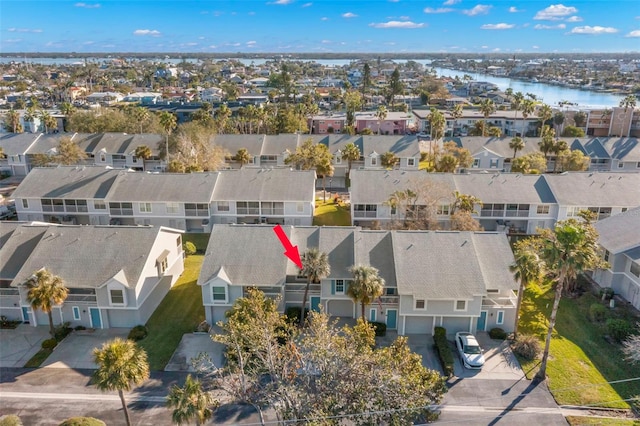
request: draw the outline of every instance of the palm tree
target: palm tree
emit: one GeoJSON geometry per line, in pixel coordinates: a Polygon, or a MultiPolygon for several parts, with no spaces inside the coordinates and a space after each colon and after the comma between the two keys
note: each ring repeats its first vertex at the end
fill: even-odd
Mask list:
{"type": "Polygon", "coordinates": [[[514,124],[517,120],[517,114],[521,107],[524,100],[524,96],[522,92],[517,92],[513,95],[513,99],[511,103],[512,106],[515,111],[514,118],[514,124]]]}
{"type": "Polygon", "coordinates": [[[136,158],[142,158],[140,159],[146,160],[151,157],[152,151],[151,153],[151,149],[147,146],[145,145],[141,145],[137,147],[136,146],[135,152],[134,154],[136,158]]]}
{"type": "Polygon", "coordinates": [[[381,165],[385,168],[389,169],[394,167],[398,160],[398,157],[392,152],[389,151],[382,154],[380,159],[381,161],[381,165]]]}
{"type": "Polygon", "coordinates": [[[575,279],[577,275],[583,271],[605,266],[599,254],[598,243],[598,234],[587,215],[581,215],[584,221],[579,221],[572,218],[558,223],[554,230],[544,230],[541,234],[541,251],[540,255],[544,262],[546,270],[553,274],[556,285],[554,301],[550,317],[543,355],[539,370],[535,376],[535,380],[544,380],[546,376],[546,370],[551,340],[561,297],[565,286],[569,281],[575,279]]]}
{"type": "Polygon", "coordinates": [[[621,121],[620,136],[621,138],[623,135],[623,129],[625,118],[626,120],[627,111],[630,107],[633,111],[634,110],[636,106],[636,97],[633,95],[627,95],[626,97],[621,100],[619,106],[624,109],[624,115],[621,121]]]}
{"type": "Polygon", "coordinates": [[[487,124],[488,117],[496,111],[496,107],[494,103],[491,99],[484,99],[480,104],[479,110],[483,115],[485,120],[485,124],[483,127],[483,132],[482,137],[486,136],[486,132],[487,124]]]}
{"type": "Polygon", "coordinates": [[[462,117],[463,113],[463,109],[461,104],[456,104],[452,110],[450,112],[451,117],[452,117],[454,122],[453,126],[452,137],[453,135],[453,131],[455,131],[457,120],[462,117]]]}
{"type": "Polygon", "coordinates": [[[54,130],[57,129],[57,121],[49,112],[45,110],[41,110],[40,113],[40,118],[45,128],[45,133],[49,133],[50,130],[54,130]]]}
{"type": "Polygon", "coordinates": [[[554,130],[547,126],[543,126],[541,134],[541,139],[538,143],[540,151],[544,154],[546,162],[548,160],[548,154],[554,151],[556,144],[554,140],[554,130]]]}
{"type": "Polygon", "coordinates": [[[159,118],[160,124],[165,132],[166,138],[165,151],[166,149],[165,156],[165,161],[168,166],[169,162],[169,136],[175,128],[177,123],[177,119],[175,115],[166,111],[162,111],[164,112],[159,113],[159,118]]]}
{"type": "Polygon", "coordinates": [[[553,115],[553,112],[550,106],[546,104],[544,104],[537,110],[537,115],[541,122],[541,127],[545,126],[548,121],[552,119],[553,115]]]}
{"type": "Polygon", "coordinates": [[[509,268],[514,275],[514,278],[519,281],[519,285],[514,330],[514,339],[517,338],[518,327],[521,305],[525,288],[529,283],[539,281],[542,275],[543,267],[543,263],[540,258],[534,247],[532,247],[529,240],[521,240],[514,245],[514,255],[515,261],[509,268]]]}
{"type": "Polygon", "coordinates": [[[347,161],[348,165],[346,175],[346,179],[349,179],[350,172],[352,167],[353,161],[358,161],[361,154],[359,148],[352,142],[348,142],[350,143],[346,144],[342,152],[342,159],[347,161]]]}
{"type": "Polygon", "coordinates": [[[522,138],[524,139],[526,135],[525,134],[525,122],[528,117],[533,113],[535,109],[535,105],[534,101],[529,99],[524,99],[521,105],[523,121],[522,126],[522,138]]]}
{"type": "Polygon", "coordinates": [[[303,266],[299,274],[307,278],[305,290],[302,303],[302,309],[300,321],[301,327],[304,323],[305,317],[305,312],[307,301],[309,288],[311,283],[319,283],[321,279],[327,277],[331,271],[327,253],[322,252],[317,248],[313,247],[306,250],[301,256],[302,266],[303,266]]]}
{"type": "Polygon", "coordinates": [[[188,422],[194,418],[197,426],[201,425],[208,419],[212,418],[213,410],[219,406],[219,402],[213,398],[211,394],[203,389],[201,382],[197,379],[193,379],[190,373],[186,378],[185,383],[183,387],[173,386],[167,398],[167,406],[174,409],[172,413],[172,419],[173,423],[180,425],[188,422]]]}
{"type": "Polygon", "coordinates": [[[101,348],[95,348],[93,351],[94,362],[98,365],[98,369],[93,373],[92,381],[100,391],[110,391],[117,390],[121,401],[127,426],[131,426],[131,420],[124,395],[124,391],[130,391],[133,385],[139,385],[149,378],[149,366],[146,352],[141,348],[132,340],[126,339],[116,338],[112,340],[104,343],[101,348]]]}
{"type": "Polygon", "coordinates": [[[35,130],[33,127],[33,122],[34,124],[36,117],[37,119],[37,115],[35,107],[31,106],[29,106],[26,110],[23,119],[26,122],[32,123],[30,130],[33,132],[35,130]]]}
{"type": "Polygon", "coordinates": [[[132,108],[131,114],[138,123],[140,127],[140,134],[144,133],[143,132],[143,123],[149,119],[150,115],[149,109],[139,106],[132,108]]]}
{"type": "Polygon", "coordinates": [[[518,151],[523,150],[525,146],[525,142],[520,137],[516,136],[514,137],[513,137],[509,143],[509,148],[514,150],[513,160],[514,158],[515,160],[518,151]]]}
{"type": "Polygon", "coordinates": [[[385,282],[383,278],[379,276],[379,271],[375,268],[371,266],[361,265],[353,265],[349,270],[353,275],[354,279],[347,289],[347,293],[354,301],[354,303],[360,303],[361,307],[361,317],[366,320],[365,313],[365,307],[369,305],[383,294],[385,282]]]}
{"type": "Polygon", "coordinates": [[[55,305],[60,305],[66,300],[69,291],[66,287],[62,278],[54,275],[45,269],[42,269],[35,272],[32,277],[28,280],[26,284],[28,288],[27,300],[33,309],[39,309],[48,314],[51,337],[55,335],[52,316],[52,310],[55,305]]]}
{"type": "Polygon", "coordinates": [[[20,122],[20,115],[15,109],[10,109],[5,116],[4,120],[5,128],[10,129],[14,133],[21,133],[23,130],[22,126],[20,122]]]}
{"type": "Polygon", "coordinates": [[[239,149],[234,157],[234,160],[239,162],[241,165],[241,167],[250,162],[251,158],[250,154],[246,148],[242,148],[240,149],[239,149]]]}
{"type": "MultiPolygon", "coordinates": [[[[443,113],[436,109],[433,106],[430,110],[430,113],[427,119],[430,125],[430,132],[429,151],[429,155],[433,155],[432,148],[432,142],[434,139],[437,141],[444,135],[444,131],[446,124],[446,120],[443,113]]],[[[432,161],[432,159],[429,160],[432,161]]]]}
{"type": "Polygon", "coordinates": [[[382,134],[381,133],[381,126],[382,122],[387,118],[388,112],[385,106],[383,105],[382,105],[378,107],[378,109],[375,114],[378,121],[378,135],[382,134]]]}

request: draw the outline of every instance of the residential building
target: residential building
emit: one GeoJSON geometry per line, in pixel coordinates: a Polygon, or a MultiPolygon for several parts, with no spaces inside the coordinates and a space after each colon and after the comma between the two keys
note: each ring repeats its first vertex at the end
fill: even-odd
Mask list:
{"type": "Polygon", "coordinates": [[[588,115],[586,129],[587,136],[606,137],[610,136],[627,137],[640,137],[640,111],[633,108],[614,107],[610,109],[593,109],[588,111],[588,115]]]}
{"type": "Polygon", "coordinates": [[[591,276],[601,287],[613,289],[615,293],[629,302],[636,308],[640,310],[640,208],[635,208],[615,216],[607,218],[595,224],[597,230],[599,234],[599,243],[603,249],[604,260],[610,264],[608,268],[595,270],[591,276]]]}
{"type": "MultiPolygon", "coordinates": [[[[475,124],[480,121],[485,122],[489,125],[500,129],[502,134],[509,137],[525,135],[527,137],[535,135],[540,122],[536,115],[530,115],[526,119],[522,116],[521,111],[509,110],[499,110],[490,115],[485,119],[484,115],[477,109],[463,109],[463,115],[455,121],[448,110],[441,110],[445,117],[446,123],[444,134],[450,136],[467,136],[470,130],[474,128],[475,124]]],[[[428,119],[431,111],[427,109],[423,110],[415,109],[411,112],[415,115],[416,131],[430,133],[430,125],[428,119]]]]}
{"type": "Polygon", "coordinates": [[[0,313],[12,319],[20,319],[34,326],[48,324],[48,314],[31,307],[27,299],[27,283],[36,271],[43,269],[62,278],[70,293],[64,303],[53,308],[53,324],[69,322],[72,327],[79,326],[94,328],[129,327],[145,323],[184,270],[181,231],[159,227],[64,226],[39,223],[0,223],[0,313]]]}
{"type": "Polygon", "coordinates": [[[87,154],[87,164],[99,166],[107,166],[120,169],[125,168],[140,171],[159,171],[164,169],[165,163],[161,160],[159,147],[165,145],[165,136],[157,134],[101,133],[76,135],[72,140],[87,154]],[[144,146],[149,148],[151,155],[147,160],[136,156],[136,148],[144,146]]]}
{"type": "MultiPolygon", "coordinates": [[[[383,296],[365,308],[365,314],[370,321],[384,322],[389,329],[397,329],[399,334],[432,333],[435,326],[444,326],[448,332],[488,330],[496,326],[510,332],[513,328],[518,286],[508,268],[514,260],[506,235],[498,233],[411,231],[369,231],[356,227],[285,227],[284,231],[301,253],[312,246],[327,254],[332,272],[319,282],[310,284],[308,306],[312,311],[321,309],[333,317],[356,318],[360,316],[360,306],[347,295],[353,277],[349,269],[353,265],[368,265],[376,267],[385,281],[383,296]]],[[[279,310],[283,311],[290,306],[301,306],[307,279],[299,275],[299,269],[282,254],[282,248],[271,226],[214,225],[198,283],[201,287],[206,318],[209,323],[225,320],[224,314],[238,298],[246,295],[249,287],[257,287],[268,296],[281,298],[279,310]]]]}

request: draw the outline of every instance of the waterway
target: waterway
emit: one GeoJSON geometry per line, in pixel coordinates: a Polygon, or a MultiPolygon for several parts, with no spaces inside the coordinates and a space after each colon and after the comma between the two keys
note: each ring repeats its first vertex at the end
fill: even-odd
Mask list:
{"type": "MultiPolygon", "coordinates": [[[[453,78],[457,76],[462,79],[467,74],[477,81],[486,81],[497,85],[499,89],[503,91],[510,87],[514,92],[530,93],[535,94],[540,101],[553,107],[558,107],[560,102],[569,102],[575,105],[568,107],[574,109],[607,108],[618,106],[624,95],[591,91],[553,85],[543,83],[526,81],[477,73],[473,73],[436,67],[434,69],[438,76],[448,76],[453,78]]],[[[28,58],[29,63],[48,65],[69,65],[74,64],[83,65],[85,58],[46,58],[28,58]]],[[[353,61],[341,59],[318,59],[314,61],[326,66],[333,66],[338,67],[348,65],[353,61]]],[[[184,61],[198,63],[199,59],[189,58],[179,59],[175,58],[167,59],[157,58],[156,61],[166,63],[178,64],[184,61]]],[[[271,59],[261,58],[248,59],[237,59],[247,65],[251,64],[258,66],[271,59]]],[[[9,63],[13,61],[21,62],[25,60],[13,57],[0,57],[0,63],[9,63]]],[[[87,62],[95,62],[102,63],[110,60],[110,58],[87,58],[87,62]]],[[[429,68],[431,60],[415,60],[429,68]]],[[[398,64],[407,60],[396,60],[398,64]]]]}

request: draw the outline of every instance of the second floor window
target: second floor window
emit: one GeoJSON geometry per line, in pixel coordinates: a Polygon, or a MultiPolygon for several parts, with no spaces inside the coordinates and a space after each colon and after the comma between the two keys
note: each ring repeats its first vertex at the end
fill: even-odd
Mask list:
{"type": "Polygon", "coordinates": [[[151,203],[140,203],[139,208],[140,206],[140,212],[143,213],[151,213],[152,211],[152,207],[151,203]]]}

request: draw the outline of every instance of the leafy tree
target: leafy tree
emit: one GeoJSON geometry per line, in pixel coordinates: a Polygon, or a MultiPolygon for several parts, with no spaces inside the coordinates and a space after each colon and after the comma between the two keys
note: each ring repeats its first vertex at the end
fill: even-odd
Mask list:
{"type": "Polygon", "coordinates": [[[348,142],[350,143],[346,144],[342,152],[342,160],[346,160],[348,164],[346,174],[346,178],[349,179],[350,172],[354,161],[359,161],[361,154],[359,148],[352,142],[348,142]]]}
{"type": "Polygon", "coordinates": [[[381,164],[383,167],[389,169],[394,167],[398,161],[399,160],[397,156],[392,152],[389,151],[384,153],[380,156],[381,164]]]}
{"type": "Polygon", "coordinates": [[[583,129],[573,126],[566,126],[563,130],[561,137],[573,137],[577,138],[584,137],[585,133],[583,129]]]}
{"type": "Polygon", "coordinates": [[[361,82],[362,88],[362,93],[363,97],[367,94],[368,90],[369,86],[370,88],[372,84],[371,77],[371,71],[370,67],[368,63],[365,63],[363,67],[363,77],[361,82]]]}
{"type": "Polygon", "coordinates": [[[35,272],[31,278],[26,283],[28,289],[27,298],[28,303],[35,309],[41,310],[48,315],[51,337],[55,335],[52,316],[52,310],[54,306],[62,304],[66,299],[69,292],[65,285],[64,280],[60,277],[52,274],[44,268],[35,272]]]}
{"type": "Polygon", "coordinates": [[[80,148],[80,146],[73,142],[70,138],[65,136],[61,138],[59,144],[57,148],[57,154],[54,158],[55,162],[62,165],[72,165],[77,164],[87,158],[87,154],[80,148]]]}
{"type": "Polygon", "coordinates": [[[219,170],[224,164],[225,160],[230,155],[223,147],[211,144],[209,141],[211,135],[212,129],[207,129],[198,123],[192,122],[179,125],[173,141],[173,159],[169,164],[169,170],[176,172],[211,171],[219,170]]]}
{"type": "Polygon", "coordinates": [[[344,97],[344,101],[346,108],[346,126],[354,126],[355,120],[355,112],[361,109],[363,104],[363,96],[359,91],[355,90],[350,90],[345,93],[344,97]]]}
{"type": "Polygon", "coordinates": [[[520,137],[516,136],[514,137],[513,137],[509,143],[509,148],[514,150],[513,160],[514,158],[515,160],[518,151],[523,150],[525,146],[525,142],[520,137]]]}
{"type": "Polygon", "coordinates": [[[6,114],[4,118],[4,127],[9,131],[13,133],[23,133],[23,128],[20,122],[20,114],[16,110],[10,109],[6,114]]]}
{"type": "Polygon", "coordinates": [[[239,162],[242,166],[249,163],[251,159],[251,157],[247,149],[245,148],[240,148],[234,157],[234,160],[239,162]]]}
{"type": "MultiPolygon", "coordinates": [[[[430,113],[427,119],[430,125],[430,133],[431,139],[437,141],[443,137],[446,124],[446,120],[443,113],[435,108],[433,106],[430,110],[430,113]]],[[[431,142],[430,140],[430,154],[431,152],[431,142]]]]}
{"type": "MultiPolygon", "coordinates": [[[[511,101],[511,105],[514,110],[515,110],[514,119],[514,124],[517,120],[517,116],[518,112],[521,108],[524,101],[524,96],[522,92],[517,92],[513,94],[513,97],[511,101]]],[[[524,134],[522,134],[522,137],[524,137],[524,134]]]]}
{"type": "Polygon", "coordinates": [[[216,111],[214,117],[215,124],[216,130],[219,134],[229,133],[229,120],[232,114],[232,112],[227,105],[223,104],[216,111]]]}
{"type": "Polygon", "coordinates": [[[144,145],[139,145],[141,146],[136,147],[135,152],[134,154],[136,158],[140,158],[141,159],[146,160],[150,158],[152,154],[151,150],[148,146],[144,145]]]}
{"type": "Polygon", "coordinates": [[[171,389],[167,398],[167,407],[173,408],[172,417],[172,422],[179,425],[187,423],[194,418],[197,426],[201,425],[213,416],[213,410],[219,406],[219,402],[208,392],[203,389],[202,384],[198,379],[194,379],[190,374],[187,376],[183,387],[179,387],[175,384],[171,389]]]}
{"type": "Polygon", "coordinates": [[[395,209],[398,213],[402,215],[403,220],[401,224],[391,224],[391,227],[403,229],[439,229],[438,214],[442,206],[451,204],[452,198],[452,188],[440,182],[427,178],[410,182],[408,188],[394,192],[385,203],[395,209]]]}
{"type": "Polygon", "coordinates": [[[538,174],[543,173],[546,169],[547,161],[542,153],[532,153],[519,157],[513,160],[511,164],[511,172],[517,173],[534,174],[538,174]]]}
{"type": "Polygon", "coordinates": [[[131,108],[130,109],[130,113],[133,118],[139,125],[140,134],[144,133],[143,132],[143,126],[144,122],[148,120],[151,114],[148,109],[140,106],[136,106],[131,108]]]}
{"type": "Polygon", "coordinates": [[[488,135],[495,138],[500,138],[502,135],[502,131],[500,127],[494,126],[489,126],[488,129],[488,135]]]}
{"type": "Polygon", "coordinates": [[[536,380],[544,380],[546,376],[546,370],[551,340],[561,297],[566,286],[568,292],[572,290],[571,284],[580,272],[597,268],[604,267],[606,264],[600,256],[598,242],[598,233],[586,214],[582,217],[587,220],[580,221],[573,218],[558,222],[554,230],[546,229],[541,230],[540,235],[539,255],[544,263],[544,269],[553,275],[555,283],[555,297],[550,317],[543,355],[539,370],[535,376],[536,380]]]}
{"type": "MultiPolygon", "coordinates": [[[[490,115],[496,112],[496,107],[494,103],[491,99],[484,99],[480,104],[479,109],[483,116],[484,116],[485,122],[485,131],[487,127],[487,121],[490,115]]],[[[486,136],[483,132],[482,136],[486,136]]]]}
{"type": "Polygon", "coordinates": [[[576,127],[580,128],[584,128],[586,124],[587,120],[587,115],[584,111],[579,111],[574,114],[573,119],[574,122],[576,127]]]}
{"type": "MultiPolygon", "coordinates": [[[[627,338],[623,343],[623,352],[626,356],[626,360],[632,363],[640,363],[640,335],[636,334],[627,338]]],[[[640,328],[640,324],[638,324],[638,328],[640,328]]]]}
{"type": "Polygon", "coordinates": [[[149,366],[146,352],[133,341],[128,339],[116,338],[112,340],[104,343],[101,348],[94,348],[93,353],[94,362],[99,366],[92,376],[92,382],[101,391],[110,391],[117,390],[119,396],[121,401],[127,426],[131,426],[131,421],[127,405],[123,391],[130,391],[133,385],[139,385],[149,378],[149,366]]]}
{"type": "Polygon", "coordinates": [[[553,123],[555,126],[556,134],[560,134],[562,132],[558,131],[563,124],[565,120],[565,116],[560,110],[553,115],[553,123]]]}
{"type": "Polygon", "coordinates": [[[525,288],[532,282],[539,282],[542,276],[543,270],[543,263],[538,254],[536,245],[539,241],[533,238],[516,242],[513,249],[515,261],[510,267],[510,271],[514,274],[514,278],[519,281],[519,286],[516,310],[516,315],[514,327],[514,341],[517,337],[519,320],[522,301],[525,288]]]}
{"type": "Polygon", "coordinates": [[[167,111],[163,111],[159,113],[159,120],[162,127],[165,133],[165,162],[168,164],[170,160],[169,155],[169,137],[173,131],[176,127],[177,123],[177,117],[173,114],[167,111]]]}
{"type": "Polygon", "coordinates": [[[476,205],[482,206],[484,204],[477,196],[461,193],[456,190],[453,194],[454,196],[454,200],[451,206],[451,213],[452,215],[458,211],[470,213],[470,214],[477,213],[476,209],[476,205]]]}
{"type": "Polygon", "coordinates": [[[458,168],[468,168],[473,162],[473,158],[470,151],[466,148],[458,147],[456,143],[452,141],[449,141],[445,143],[444,142],[442,150],[436,150],[435,157],[435,171],[438,172],[453,173],[458,168]]]}
{"type": "Polygon", "coordinates": [[[404,85],[400,79],[400,73],[398,67],[396,67],[391,75],[387,89],[387,101],[389,105],[393,105],[395,96],[402,94],[404,90],[404,85]]]}
{"type": "Polygon", "coordinates": [[[463,113],[463,108],[461,104],[456,104],[453,108],[449,113],[454,121],[453,128],[454,130],[457,126],[457,120],[462,117],[463,113]]]}
{"type": "Polygon", "coordinates": [[[353,281],[348,287],[346,292],[348,296],[352,298],[355,303],[360,303],[361,307],[361,316],[366,322],[365,307],[369,305],[383,294],[385,282],[383,278],[379,276],[379,272],[375,267],[364,265],[353,265],[349,270],[353,275],[353,281]]]}
{"type": "MultiPolygon", "coordinates": [[[[318,171],[318,168],[326,168],[327,163],[331,164],[333,157],[327,146],[323,144],[316,144],[312,139],[308,139],[303,144],[296,148],[295,152],[290,154],[286,157],[285,162],[288,165],[293,165],[302,170],[314,170],[318,171]]],[[[319,175],[323,173],[318,172],[319,175]]]]}
{"type": "Polygon", "coordinates": [[[588,170],[590,162],[590,157],[586,155],[580,150],[572,150],[566,149],[559,152],[556,158],[556,162],[559,166],[559,170],[562,172],[567,171],[584,171],[588,170]]]}
{"type": "Polygon", "coordinates": [[[451,215],[450,220],[451,229],[459,231],[482,231],[483,229],[479,222],[472,216],[470,212],[464,211],[457,211],[451,215]]]}
{"type": "Polygon", "coordinates": [[[311,283],[320,283],[321,280],[329,275],[331,270],[327,253],[322,252],[317,248],[312,247],[306,250],[301,256],[302,266],[300,273],[300,275],[305,276],[307,280],[302,302],[302,308],[300,320],[300,326],[304,325],[305,317],[305,311],[307,303],[308,294],[311,283]]]}

